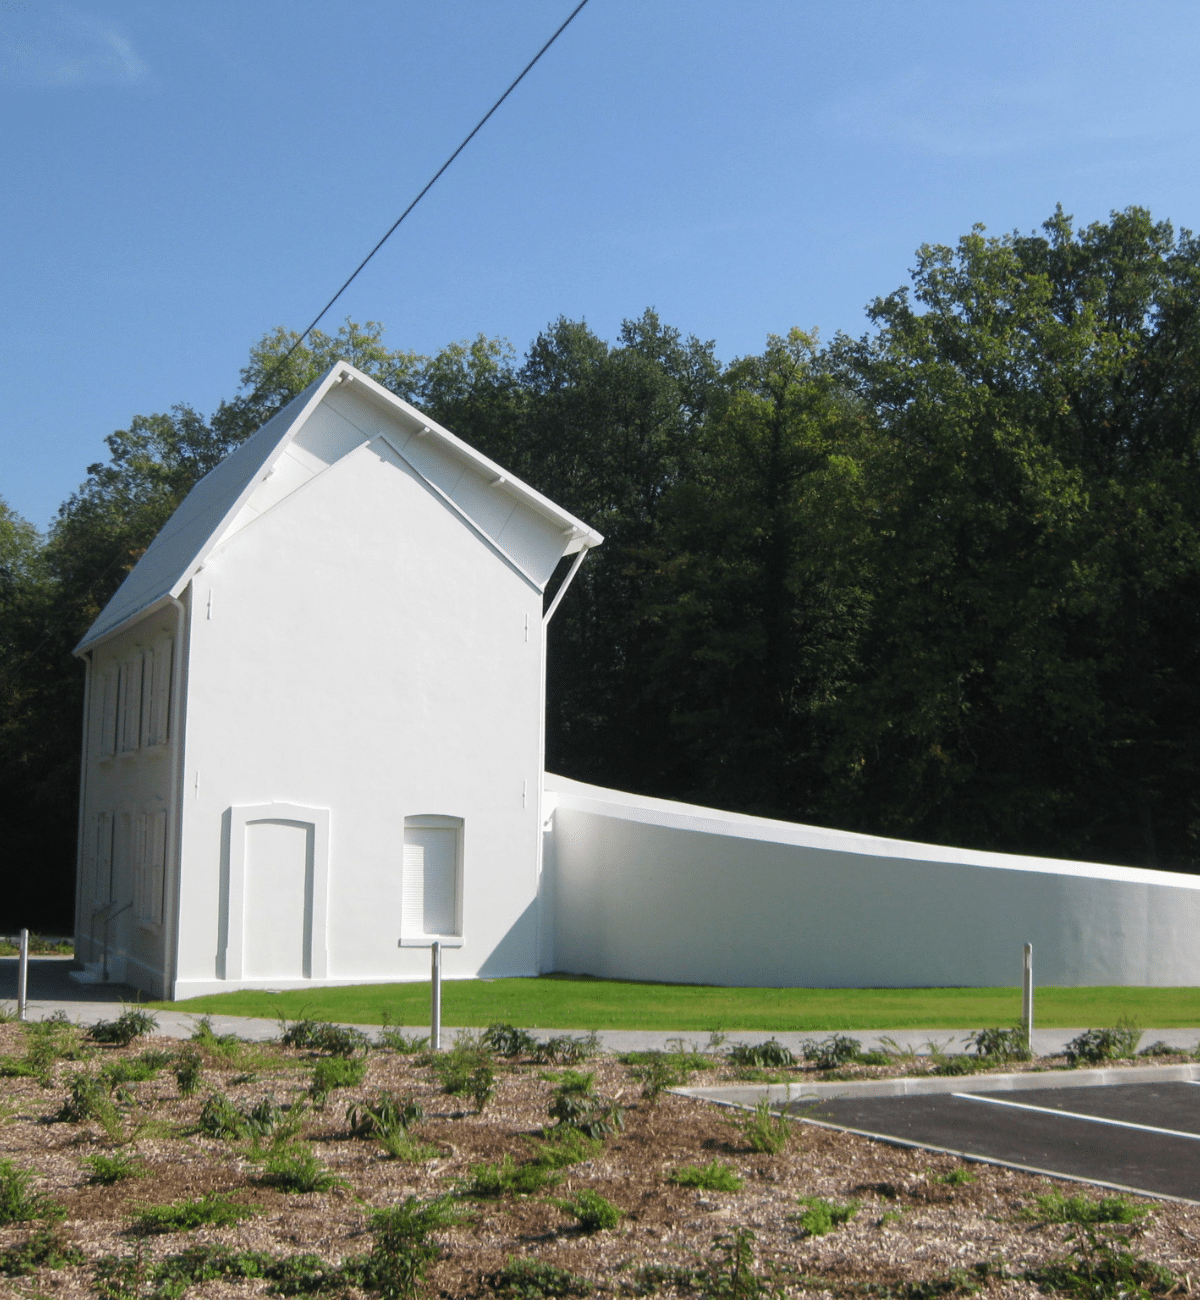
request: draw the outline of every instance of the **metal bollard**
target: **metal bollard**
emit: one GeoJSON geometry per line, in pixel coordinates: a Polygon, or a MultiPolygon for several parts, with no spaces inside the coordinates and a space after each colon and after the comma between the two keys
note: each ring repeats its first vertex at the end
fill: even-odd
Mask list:
{"type": "Polygon", "coordinates": [[[440,942],[435,940],[431,945],[431,1026],[430,1047],[433,1052],[441,1049],[441,949],[440,942]]]}
{"type": "Polygon", "coordinates": [[[1027,1048],[1032,1056],[1033,1050],[1034,989],[1033,983],[1032,945],[1027,942],[1024,946],[1023,981],[1022,1012],[1022,1024],[1025,1031],[1027,1048]]]}
{"type": "Polygon", "coordinates": [[[18,970],[18,978],[17,1007],[18,1019],[23,1022],[27,1020],[27,1004],[29,937],[28,929],[22,928],[20,935],[18,970]]]}

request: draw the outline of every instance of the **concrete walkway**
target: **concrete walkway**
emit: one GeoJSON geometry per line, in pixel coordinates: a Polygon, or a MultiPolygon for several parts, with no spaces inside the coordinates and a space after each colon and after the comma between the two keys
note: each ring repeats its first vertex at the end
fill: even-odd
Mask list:
{"type": "MultiPolygon", "coordinates": [[[[60,1012],[81,1025],[114,1019],[142,996],[131,985],[83,985],[69,979],[70,959],[59,957],[31,957],[29,978],[28,1019],[41,1020],[60,1012]]],[[[846,1030],[868,1050],[894,1045],[928,1055],[931,1044],[947,1052],[962,1051],[973,1028],[949,1029],[846,1030]]],[[[603,1030],[598,1033],[603,1049],[612,1052],[669,1048],[677,1042],[703,1051],[709,1044],[706,1032],[603,1030]]],[[[234,1033],[247,1040],[263,1041],[279,1037],[279,1021],[259,1018],[214,1015],[209,1017],[215,1033],[234,1033]]],[[[795,1052],[802,1042],[827,1038],[833,1031],[777,1032],[755,1030],[729,1033],[725,1043],[758,1042],[773,1037],[795,1052]]],[[[1195,1050],[1200,1042],[1200,1028],[1176,1029],[1144,1029],[1141,1044],[1159,1041],[1183,1050],[1195,1050]]],[[[190,1036],[201,1015],[182,1011],[155,1011],[159,1035],[186,1038],[190,1036]]],[[[1038,1055],[1060,1054],[1067,1043],[1085,1030],[1081,1028],[1035,1029],[1034,1045],[1038,1055]]],[[[15,1008],[17,969],[16,957],[0,957],[0,1003],[15,1008]]],[[[536,1034],[542,1039],[561,1034],[583,1035],[588,1030],[540,1030],[536,1034]]],[[[406,1035],[428,1035],[429,1024],[400,1027],[406,1035]]],[[[455,1028],[443,1026],[443,1044],[453,1041],[455,1028]]],[[[378,1025],[355,1026],[374,1038],[378,1025]]]]}

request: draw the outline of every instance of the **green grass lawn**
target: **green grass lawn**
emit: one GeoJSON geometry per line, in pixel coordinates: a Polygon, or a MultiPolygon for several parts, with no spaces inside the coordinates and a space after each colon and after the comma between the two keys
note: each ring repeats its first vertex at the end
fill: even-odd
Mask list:
{"type": "MultiPolygon", "coordinates": [[[[442,1019],[446,1026],[478,1027],[499,1021],[545,1029],[645,1029],[700,1033],[719,1028],[725,1031],[825,1031],[837,1029],[972,1028],[1014,1024],[1020,1017],[1020,988],[864,989],[739,988],[658,984],[553,975],[536,978],[448,981],[443,984],[442,1019]]],[[[428,982],[297,990],[278,993],[242,991],[150,1006],[197,1013],[295,1019],[306,1018],[364,1024],[424,1025],[429,1020],[430,990],[428,982]]],[[[1035,1022],[1038,1027],[1107,1027],[1124,1015],[1152,1028],[1200,1027],[1200,989],[1116,987],[1046,988],[1036,990],[1035,1022]]]]}

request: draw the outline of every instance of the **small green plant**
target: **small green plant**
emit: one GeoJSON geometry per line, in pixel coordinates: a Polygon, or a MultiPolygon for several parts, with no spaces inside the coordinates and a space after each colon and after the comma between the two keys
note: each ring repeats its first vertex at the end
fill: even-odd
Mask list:
{"type": "Polygon", "coordinates": [[[768,1098],[764,1097],[759,1099],[753,1110],[742,1111],[727,1122],[753,1151],[774,1155],[781,1153],[787,1146],[793,1134],[792,1122],[784,1115],[773,1112],[768,1098]]]}
{"type": "Polygon", "coordinates": [[[308,1020],[303,1020],[285,1028],[280,1040],[283,1046],[325,1053],[339,1057],[350,1057],[368,1052],[370,1048],[370,1041],[362,1031],[346,1026],[308,1020]]]}
{"type": "Polygon", "coordinates": [[[377,1045],[391,1051],[407,1055],[413,1054],[423,1051],[428,1045],[430,1037],[418,1035],[407,1036],[398,1028],[385,1026],[377,1033],[377,1045]]]}
{"type": "Polygon", "coordinates": [[[561,1169],[593,1158],[603,1150],[603,1140],[589,1136],[572,1127],[563,1125],[551,1128],[539,1139],[529,1139],[536,1143],[533,1162],[547,1169],[561,1169]]]}
{"type": "Polygon", "coordinates": [[[967,1044],[975,1055],[991,1063],[1003,1063],[1028,1060],[1030,1056],[1025,1028],[1019,1025],[1012,1028],[994,1027],[979,1030],[967,1039],[967,1044]]]}
{"type": "Polygon", "coordinates": [[[87,1181],[92,1184],[111,1185],[123,1180],[142,1177],[146,1172],[144,1162],[130,1149],[122,1148],[107,1154],[103,1153],[95,1154],[86,1158],[83,1163],[90,1171],[87,1181]]]}
{"type": "Polygon", "coordinates": [[[799,1204],[805,1208],[795,1219],[806,1235],[818,1236],[825,1235],[854,1218],[860,1209],[860,1201],[851,1201],[840,1205],[820,1197],[797,1197],[799,1204]]]}
{"type": "Polygon", "coordinates": [[[374,1103],[356,1103],[347,1108],[346,1115],[352,1138],[369,1139],[405,1132],[425,1118],[424,1107],[414,1097],[398,1098],[390,1091],[380,1091],[374,1103]]]}
{"type": "Polygon", "coordinates": [[[1080,1225],[1069,1242],[1070,1250],[1067,1256],[1027,1272],[1025,1276],[1042,1290],[1083,1300],[1145,1300],[1179,1291],[1178,1281],[1169,1270],[1133,1253],[1123,1238],[1092,1225],[1080,1225]]]}
{"type": "Polygon", "coordinates": [[[539,1045],[537,1039],[526,1031],[504,1022],[498,1022],[488,1026],[482,1037],[482,1045],[498,1055],[509,1058],[535,1055],[539,1045]]]}
{"type": "Polygon", "coordinates": [[[1156,1041],[1139,1050],[1137,1054],[1140,1057],[1162,1057],[1182,1055],[1186,1054],[1184,1049],[1172,1046],[1161,1040],[1156,1041]]]}
{"type": "Polygon", "coordinates": [[[99,1021],[91,1026],[88,1035],[94,1042],[125,1047],[129,1045],[136,1039],[152,1033],[157,1027],[157,1018],[151,1013],[138,1008],[126,1008],[115,1021],[99,1021]]]}
{"type": "Polygon", "coordinates": [[[203,1072],[203,1059],[201,1054],[196,1048],[188,1047],[181,1051],[175,1062],[174,1074],[181,1097],[190,1097],[198,1090],[203,1072]]]}
{"type": "Polygon", "coordinates": [[[861,1055],[862,1046],[860,1041],[845,1035],[835,1034],[821,1041],[807,1040],[803,1045],[804,1060],[823,1070],[834,1069],[858,1062],[861,1055]]]}
{"type": "Polygon", "coordinates": [[[572,1128],[591,1138],[604,1138],[624,1128],[624,1110],[617,1102],[597,1095],[594,1089],[595,1074],[591,1072],[585,1073],[567,1069],[559,1078],[549,1109],[549,1116],[560,1126],[572,1128]]]}
{"type": "Polygon", "coordinates": [[[507,1300],[557,1300],[568,1297],[583,1297],[593,1294],[593,1284],[586,1279],[550,1263],[528,1258],[520,1259],[509,1257],[504,1267],[496,1272],[486,1275],[484,1280],[494,1294],[507,1300]]]}
{"type": "Polygon", "coordinates": [[[581,1190],[572,1198],[555,1202],[561,1209],[575,1218],[584,1232],[588,1233],[615,1228],[623,1217],[622,1211],[593,1189],[586,1188],[581,1190]]]}
{"type": "Polygon", "coordinates": [[[623,1054],[619,1059],[629,1067],[633,1078],[642,1084],[642,1098],[652,1103],[656,1102],[664,1090],[685,1085],[689,1080],[693,1067],[690,1054],[650,1050],[623,1054]]]}
{"type": "Polygon", "coordinates": [[[375,1241],[370,1254],[358,1261],[354,1270],[364,1287],[379,1292],[384,1300],[413,1300],[421,1283],[425,1280],[429,1265],[441,1254],[434,1233],[463,1221],[464,1215],[449,1195],[426,1201],[410,1195],[403,1203],[373,1212],[369,1222],[375,1241]]]}
{"type": "Polygon", "coordinates": [[[149,1235],[191,1230],[206,1226],[219,1227],[232,1225],[259,1212],[259,1206],[234,1203],[228,1193],[210,1192],[202,1197],[149,1208],[140,1212],[135,1219],[134,1230],[149,1235]]]}
{"type": "Polygon", "coordinates": [[[508,1195],[530,1196],[540,1193],[558,1180],[546,1167],[535,1162],[518,1164],[510,1154],[505,1154],[498,1163],[471,1165],[468,1179],[460,1181],[458,1195],[474,1198],[496,1198],[508,1195]]]}
{"type": "Polygon", "coordinates": [[[305,1144],[293,1144],[273,1150],[265,1159],[262,1181],[286,1192],[301,1194],[326,1191],[336,1186],[346,1186],[345,1180],[332,1173],[317,1157],[310,1147],[305,1144]]]}
{"type": "Polygon", "coordinates": [[[986,1063],[984,1058],[963,1054],[956,1054],[948,1056],[944,1056],[935,1065],[933,1073],[940,1076],[960,1076],[975,1073],[986,1063]]]}
{"type": "Polygon", "coordinates": [[[193,1245],[183,1252],[153,1260],[146,1259],[140,1238],[134,1253],[125,1257],[101,1256],[94,1264],[97,1293],[106,1300],[179,1300],[192,1286],[209,1281],[248,1279],[267,1279],[272,1292],[286,1296],[342,1292],[356,1277],[310,1253],[277,1259],[263,1252],[233,1251],[213,1244],[193,1245]]]}
{"type": "Polygon", "coordinates": [[[700,1280],[696,1270],[685,1266],[653,1263],[641,1266],[634,1271],[630,1288],[633,1294],[639,1296],[654,1295],[664,1290],[673,1290],[678,1292],[687,1293],[695,1291],[700,1280]]]}
{"type": "Polygon", "coordinates": [[[191,1036],[191,1041],[200,1047],[216,1055],[233,1055],[241,1046],[241,1041],[235,1033],[217,1035],[213,1029],[211,1019],[206,1016],[198,1019],[191,1036]]]}
{"type": "Polygon", "coordinates": [[[707,1165],[685,1165],[673,1171],[668,1180],[676,1185],[710,1191],[735,1192],[743,1187],[743,1178],[730,1166],[715,1159],[707,1165]]]}
{"type": "Polygon", "coordinates": [[[22,1222],[41,1217],[49,1211],[51,1205],[42,1196],[33,1190],[34,1175],[32,1171],[16,1165],[9,1159],[0,1159],[0,1224],[22,1222]]]}
{"type": "Polygon", "coordinates": [[[80,1265],[85,1259],[83,1252],[67,1238],[59,1224],[43,1224],[34,1230],[24,1241],[0,1252],[0,1274],[7,1276],[29,1276],[42,1269],[53,1270],[80,1265]]]}
{"type": "Polygon", "coordinates": [[[934,1181],[940,1184],[952,1187],[958,1187],[970,1184],[977,1181],[978,1175],[974,1172],[968,1169],[960,1167],[943,1174],[935,1176],[934,1181]]]}
{"type": "Polygon", "coordinates": [[[795,1062],[794,1054],[785,1046],[773,1038],[757,1044],[738,1043],[728,1049],[727,1056],[732,1065],[747,1067],[770,1068],[791,1067],[795,1062]]]}
{"type": "Polygon", "coordinates": [[[112,1092],[105,1077],[80,1072],[70,1076],[66,1081],[67,1095],[56,1117],[60,1122],[81,1123],[91,1120],[98,1122],[113,1141],[124,1140],[121,1118],[116,1102],[127,1103],[131,1098],[121,1087],[112,1092]]]}
{"type": "Polygon", "coordinates": [[[702,1293],[706,1300],[759,1300],[763,1297],[774,1297],[783,1294],[756,1272],[753,1245],[756,1236],[749,1228],[738,1228],[731,1232],[722,1234],[713,1239],[709,1258],[698,1281],[703,1289],[702,1293]]]}
{"type": "Polygon", "coordinates": [[[1086,1225],[1105,1224],[1137,1224],[1147,1216],[1149,1210],[1118,1195],[1094,1200],[1083,1193],[1067,1196],[1057,1190],[1035,1197],[1034,1204],[1023,1211],[1023,1217],[1043,1223],[1086,1225]]]}
{"type": "Polygon", "coordinates": [[[492,1053],[483,1040],[467,1032],[460,1032],[452,1048],[446,1052],[433,1055],[431,1065],[445,1092],[451,1095],[470,1095],[475,1102],[477,1110],[481,1111],[494,1092],[495,1074],[492,1053]]]}
{"type": "Polygon", "coordinates": [[[915,1065],[919,1055],[915,1045],[903,1045],[893,1038],[888,1036],[880,1036],[879,1041],[882,1050],[880,1054],[885,1057],[885,1063],[896,1063],[906,1065],[915,1065]]]}
{"type": "Polygon", "coordinates": [[[1135,1022],[1127,1018],[1121,1018],[1115,1027],[1102,1029],[1089,1029],[1068,1043],[1065,1050],[1068,1064],[1073,1067],[1083,1064],[1097,1064],[1107,1060],[1123,1059],[1134,1057],[1142,1032],[1135,1022]]]}
{"type": "Polygon", "coordinates": [[[553,1036],[538,1043],[534,1053],[535,1059],[540,1063],[556,1063],[566,1065],[580,1064],[596,1054],[600,1049],[599,1035],[594,1030],[587,1035],[577,1036],[563,1035],[553,1036]]]}
{"type": "Polygon", "coordinates": [[[313,1068],[309,1090],[315,1106],[322,1110],[331,1092],[339,1088],[354,1087],[360,1085],[365,1077],[366,1061],[362,1056],[356,1058],[338,1055],[318,1060],[313,1068]]]}
{"type": "Polygon", "coordinates": [[[206,1100],[201,1110],[197,1123],[199,1131],[213,1138],[228,1140],[237,1140],[247,1136],[247,1131],[245,1115],[225,1094],[213,1093],[206,1100]]]}
{"type": "Polygon", "coordinates": [[[144,1082],[156,1078],[163,1065],[156,1063],[156,1055],[148,1060],[141,1057],[109,1060],[102,1065],[99,1073],[111,1089],[129,1083],[144,1082]]]}

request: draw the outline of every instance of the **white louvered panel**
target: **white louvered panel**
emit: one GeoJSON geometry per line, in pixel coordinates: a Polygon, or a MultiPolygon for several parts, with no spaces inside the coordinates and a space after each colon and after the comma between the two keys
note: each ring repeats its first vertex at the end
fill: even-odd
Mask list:
{"type": "Polygon", "coordinates": [[[424,932],[423,918],[424,914],[424,845],[415,839],[419,832],[413,829],[406,829],[403,853],[402,876],[402,928],[405,933],[419,934],[424,932]]]}
{"type": "Polygon", "coordinates": [[[119,751],[123,753],[134,752],[139,748],[141,715],[142,685],[142,659],[140,654],[125,661],[121,666],[120,677],[119,751]]]}
{"type": "Polygon", "coordinates": [[[147,912],[146,919],[159,924],[162,920],[165,855],[166,811],[157,811],[151,815],[148,827],[146,901],[147,912]]]}
{"type": "Polygon", "coordinates": [[[153,684],[155,668],[156,651],[152,646],[144,651],[142,657],[142,678],[145,688],[141,720],[140,743],[143,748],[154,745],[153,730],[155,725],[153,684]]]}
{"type": "Polygon", "coordinates": [[[154,648],[152,662],[148,657],[146,667],[146,680],[149,696],[146,712],[147,716],[147,728],[146,743],[151,746],[164,744],[169,738],[169,711],[173,643],[171,638],[166,638],[154,648]]]}
{"type": "Polygon", "coordinates": [[[116,748],[117,712],[117,676],[112,671],[103,674],[101,690],[102,697],[99,736],[99,753],[102,758],[112,757],[116,748]]]}
{"type": "Polygon", "coordinates": [[[453,828],[407,827],[405,833],[402,891],[403,929],[408,934],[449,935],[456,932],[456,889],[458,832],[453,828]]]}
{"type": "Polygon", "coordinates": [[[147,905],[147,863],[146,844],[147,840],[146,815],[140,812],[136,818],[133,850],[134,882],[134,911],[139,920],[148,920],[147,905]]]}
{"type": "Polygon", "coordinates": [[[98,905],[108,902],[112,896],[112,870],[113,824],[112,813],[102,812],[96,816],[95,867],[95,900],[98,905]]]}

